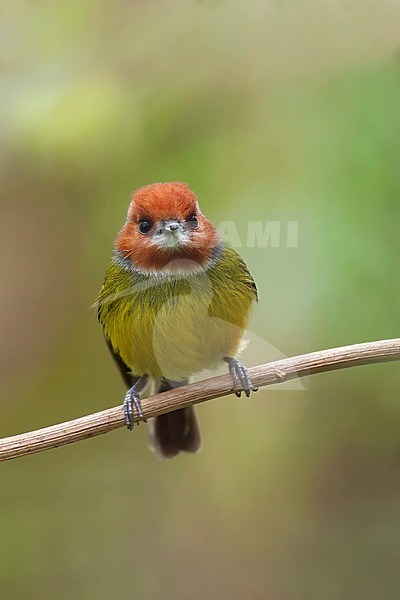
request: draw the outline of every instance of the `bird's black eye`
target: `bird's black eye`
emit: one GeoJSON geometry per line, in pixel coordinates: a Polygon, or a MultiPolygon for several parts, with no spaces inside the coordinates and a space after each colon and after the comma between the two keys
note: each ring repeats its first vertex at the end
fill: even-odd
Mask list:
{"type": "Polygon", "coordinates": [[[190,224],[192,228],[197,228],[198,226],[198,222],[197,215],[194,213],[190,215],[187,220],[190,224]]]}
{"type": "Polygon", "coordinates": [[[139,221],[139,232],[142,234],[148,234],[152,227],[152,222],[149,220],[145,218],[141,218],[139,221]]]}

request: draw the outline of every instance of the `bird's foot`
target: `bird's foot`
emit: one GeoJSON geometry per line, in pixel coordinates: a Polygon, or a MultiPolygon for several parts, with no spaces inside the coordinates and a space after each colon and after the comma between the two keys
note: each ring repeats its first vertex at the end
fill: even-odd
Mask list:
{"type": "Polygon", "coordinates": [[[233,390],[235,390],[235,394],[240,398],[241,396],[242,390],[236,388],[242,388],[246,396],[249,397],[251,391],[255,392],[259,390],[252,382],[249,376],[246,368],[237,360],[233,358],[229,357],[224,357],[224,361],[228,363],[229,371],[231,375],[233,382],[233,390]]]}
{"type": "Polygon", "coordinates": [[[137,386],[135,385],[131,388],[130,388],[126,394],[124,402],[124,410],[125,422],[128,430],[132,430],[134,426],[134,411],[133,407],[135,407],[138,414],[140,420],[147,422],[143,414],[141,406],[139,394],[137,390],[137,386]]]}

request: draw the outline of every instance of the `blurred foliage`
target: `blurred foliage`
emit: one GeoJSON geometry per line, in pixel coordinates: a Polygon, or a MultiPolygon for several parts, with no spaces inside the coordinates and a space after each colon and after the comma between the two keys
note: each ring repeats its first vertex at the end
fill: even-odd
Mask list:
{"type": "MultiPolygon", "coordinates": [[[[115,235],[124,220],[131,190],[148,182],[168,180],[186,180],[197,193],[204,211],[215,224],[232,219],[244,244],[240,251],[257,279],[261,300],[249,327],[253,340],[243,358],[248,364],[323,348],[399,335],[400,128],[398,114],[400,91],[398,44],[400,9],[396,2],[328,1],[305,0],[295,3],[227,0],[52,3],[3,0],[1,8],[1,135],[0,306],[0,435],[7,436],[120,403],[124,391],[90,307],[101,284],[115,235]],[[298,221],[298,247],[288,248],[282,235],[279,248],[245,247],[248,221],[298,221]]],[[[289,600],[398,599],[400,444],[399,367],[390,363],[315,376],[301,390],[264,390],[249,402],[227,398],[198,408],[205,444],[200,455],[160,464],[148,450],[145,426],[128,435],[125,431],[1,465],[0,518],[0,597],[12,599],[209,598],[289,600]]]]}

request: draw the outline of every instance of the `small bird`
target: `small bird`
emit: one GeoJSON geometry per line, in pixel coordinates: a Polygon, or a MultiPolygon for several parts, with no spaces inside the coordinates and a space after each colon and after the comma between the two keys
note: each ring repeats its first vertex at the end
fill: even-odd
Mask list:
{"type": "MultiPolygon", "coordinates": [[[[256,284],[245,263],[237,253],[222,241],[217,231],[201,212],[196,196],[186,184],[178,182],[150,184],[135,191],[132,196],[126,221],[115,242],[115,249],[107,270],[104,282],[95,304],[107,344],[117,364],[128,389],[124,402],[125,421],[128,429],[133,429],[135,408],[140,419],[144,420],[139,396],[151,382],[155,392],[162,392],[188,383],[189,377],[206,369],[216,367],[224,361],[228,366],[236,393],[240,397],[242,389],[248,397],[251,391],[257,391],[244,367],[238,359],[251,307],[258,300],[256,284]]],[[[193,453],[199,450],[201,443],[200,432],[194,410],[192,406],[153,418],[149,427],[150,446],[161,459],[173,458],[182,451],[193,453]]]]}

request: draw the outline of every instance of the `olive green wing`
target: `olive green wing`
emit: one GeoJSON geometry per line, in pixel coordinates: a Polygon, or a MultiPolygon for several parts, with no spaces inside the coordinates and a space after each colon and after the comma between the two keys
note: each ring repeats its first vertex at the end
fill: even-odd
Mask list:
{"type": "Polygon", "coordinates": [[[104,321],[105,312],[107,314],[111,307],[110,295],[108,283],[109,283],[108,278],[111,272],[114,270],[115,266],[111,263],[106,275],[105,280],[96,300],[94,307],[97,311],[97,318],[103,328],[103,332],[106,343],[110,353],[128,389],[130,389],[136,382],[139,378],[131,373],[130,368],[126,364],[118,352],[114,347],[111,340],[106,332],[104,321]]]}
{"type": "Polygon", "coordinates": [[[231,267],[237,278],[249,288],[253,297],[253,302],[258,302],[258,291],[256,283],[247,265],[240,255],[230,246],[224,246],[224,252],[229,262],[231,267]]]}
{"type": "Polygon", "coordinates": [[[245,282],[251,289],[253,293],[255,302],[258,302],[259,297],[258,295],[258,291],[256,283],[245,262],[241,259],[243,263],[246,276],[245,278],[245,282]]]}

